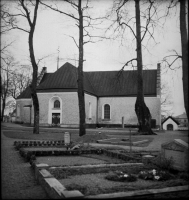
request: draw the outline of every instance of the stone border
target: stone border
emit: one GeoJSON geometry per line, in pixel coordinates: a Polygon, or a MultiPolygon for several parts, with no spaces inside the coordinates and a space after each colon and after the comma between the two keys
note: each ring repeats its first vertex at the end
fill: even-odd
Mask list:
{"type": "Polygon", "coordinates": [[[35,176],[40,185],[42,186],[50,198],[55,199],[59,199],[76,198],[81,198],[85,196],[79,191],[77,190],[68,191],[54,176],[50,174],[50,172],[43,168],[47,168],[49,166],[46,164],[35,164],[34,167],[35,172],[35,176]]]}
{"type": "Polygon", "coordinates": [[[86,196],[83,198],[90,199],[103,199],[120,198],[153,198],[161,194],[168,194],[176,192],[188,192],[189,188],[189,185],[184,185],[186,186],[181,186],[169,187],[158,189],[138,190],[129,192],[121,192],[105,194],[93,195],[86,196]]]}
{"type": "MultiPolygon", "coordinates": [[[[170,187],[158,189],[138,190],[137,191],[125,192],[110,193],[106,194],[92,195],[84,196],[80,191],[76,190],[69,191],[48,171],[48,168],[50,168],[50,166],[46,164],[36,164],[34,161],[33,165],[35,173],[35,176],[37,180],[45,190],[50,198],[55,199],[74,198],[81,199],[79,198],[90,199],[100,199],[121,198],[147,198],[152,197],[152,198],[160,194],[167,194],[177,192],[188,192],[189,188],[189,185],[181,186],[170,187]]],[[[125,163],[128,165],[143,164],[141,163],[125,163]]],[[[104,165],[102,166],[98,165],[94,166],[91,165],[91,167],[104,167],[104,165]]],[[[72,166],[73,167],[75,168],[79,166],[72,166]]],[[[83,167],[85,166],[81,166],[79,167],[83,167]]],[[[66,167],[64,168],[68,168],[70,167],[66,167]]]]}

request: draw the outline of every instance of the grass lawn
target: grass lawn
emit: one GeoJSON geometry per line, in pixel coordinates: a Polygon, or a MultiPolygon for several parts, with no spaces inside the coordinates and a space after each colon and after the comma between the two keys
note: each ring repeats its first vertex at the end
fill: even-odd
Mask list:
{"type": "Polygon", "coordinates": [[[98,164],[117,163],[115,164],[122,163],[126,163],[122,160],[110,157],[105,155],[89,154],[83,154],[85,155],[75,156],[50,156],[36,157],[36,161],[39,163],[45,163],[49,165],[50,166],[72,166],[89,165],[98,164]]]}

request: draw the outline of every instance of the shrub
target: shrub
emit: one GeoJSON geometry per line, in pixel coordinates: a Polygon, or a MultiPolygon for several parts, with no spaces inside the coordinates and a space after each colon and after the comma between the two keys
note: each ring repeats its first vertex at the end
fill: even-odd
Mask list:
{"type": "Polygon", "coordinates": [[[168,159],[166,158],[161,154],[159,154],[156,158],[152,160],[152,163],[156,165],[158,167],[165,170],[169,170],[173,169],[173,166],[174,162],[172,158],[172,157],[168,159]]]}
{"type": "Polygon", "coordinates": [[[112,181],[116,181],[125,182],[123,181],[129,182],[133,182],[137,180],[137,177],[131,174],[126,174],[121,171],[118,171],[114,172],[110,172],[106,177],[105,175],[105,179],[112,181]]]}
{"type": "Polygon", "coordinates": [[[140,171],[140,172],[138,176],[138,178],[140,178],[146,180],[151,180],[164,181],[168,180],[172,178],[174,178],[174,176],[170,174],[170,173],[166,171],[158,170],[152,169],[154,170],[150,170],[140,171]]]}
{"type": "Polygon", "coordinates": [[[179,178],[186,180],[184,181],[189,181],[189,174],[185,172],[181,172],[183,173],[179,174],[179,178]]]}

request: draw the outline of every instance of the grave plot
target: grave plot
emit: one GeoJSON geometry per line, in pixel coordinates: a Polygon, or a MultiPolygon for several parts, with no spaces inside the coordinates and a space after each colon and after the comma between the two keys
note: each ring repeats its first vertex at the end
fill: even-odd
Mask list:
{"type": "Polygon", "coordinates": [[[149,166],[142,165],[138,164],[122,165],[112,165],[107,166],[101,165],[85,166],[61,167],[55,168],[57,167],[51,167],[47,170],[69,191],[76,190],[80,191],[84,196],[89,197],[91,195],[108,194],[112,194],[120,192],[124,192],[144,190],[153,189],[157,189],[174,186],[182,185],[186,185],[189,183],[183,179],[182,180],[172,174],[157,169],[153,169],[149,166]],[[142,175],[146,173],[146,177],[142,175]],[[154,172],[158,173],[153,175],[154,172]]]}
{"type": "MultiPolygon", "coordinates": [[[[57,197],[65,198],[67,194],[70,197],[83,197],[90,198],[95,197],[98,195],[104,195],[110,198],[116,195],[123,195],[128,196],[127,192],[138,192],[132,195],[144,194],[149,195],[149,193],[153,194],[153,192],[149,192],[150,189],[161,189],[171,187],[170,191],[175,191],[179,189],[173,186],[181,186],[180,190],[186,192],[188,185],[188,174],[172,174],[167,170],[157,166],[152,163],[142,163],[141,157],[133,156],[124,152],[114,151],[103,149],[99,149],[93,148],[88,145],[84,146],[75,146],[75,148],[69,149],[64,145],[58,148],[56,146],[29,146],[25,147],[20,144],[19,149],[20,154],[30,162],[35,171],[36,177],[50,196],[54,198],[55,191],[57,191],[56,195],[61,195],[57,197]]],[[[164,191],[169,192],[169,188],[164,191]]]]}

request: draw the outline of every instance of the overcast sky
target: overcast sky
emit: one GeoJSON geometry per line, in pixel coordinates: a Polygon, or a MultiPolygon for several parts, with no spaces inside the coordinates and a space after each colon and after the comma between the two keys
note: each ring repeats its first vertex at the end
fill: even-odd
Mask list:
{"type": "MultiPolygon", "coordinates": [[[[69,62],[77,67],[78,49],[73,40],[70,36],[74,36],[77,42],[78,38],[78,29],[75,25],[76,22],[68,17],[48,9],[42,9],[40,5],[39,9],[34,37],[34,49],[36,58],[39,59],[45,56],[52,55],[40,62],[40,68],[46,66],[48,72],[53,72],[57,70],[57,65],[58,47],[59,49],[59,67],[63,65],[65,62],[69,62]]],[[[84,46],[84,59],[86,60],[84,63],[84,71],[95,71],[118,70],[129,60],[136,57],[135,45],[136,41],[132,40],[132,36],[128,34],[123,45],[120,44],[120,40],[105,40],[94,43],[89,43],[84,46]]],[[[146,51],[143,47],[143,64],[150,69],[157,69],[157,63],[161,61],[163,57],[170,54],[170,50],[175,49],[179,54],[181,51],[181,45],[179,25],[179,7],[177,10],[177,14],[168,17],[163,28],[158,28],[154,34],[157,44],[152,41],[149,42],[146,51]]],[[[181,68],[176,70],[170,70],[162,76],[162,79],[168,81],[174,102],[174,106],[173,111],[176,116],[185,112],[183,99],[182,76],[182,72],[181,68]]],[[[21,64],[29,64],[28,59],[29,55],[28,38],[28,34],[24,32],[16,30],[14,30],[2,37],[2,42],[15,40],[11,48],[11,52],[20,63],[21,64]]],[[[97,1],[91,0],[91,4],[93,8],[90,13],[94,17],[103,16],[112,6],[112,0],[97,1]]],[[[64,3],[60,1],[56,1],[59,8],[62,9],[68,9],[69,12],[73,11],[64,3]]],[[[18,24],[24,28],[27,28],[27,21],[20,18],[18,24]]],[[[15,9],[13,1],[10,1],[10,7],[15,13],[19,11],[15,9]]],[[[90,33],[95,35],[103,33],[94,29],[90,33]]],[[[104,21],[101,27],[107,27],[108,22],[104,21]]],[[[52,1],[43,1],[46,3],[53,5],[52,1]]],[[[176,68],[181,62],[175,64],[176,68]]],[[[127,67],[126,70],[131,68],[127,67]]]]}

